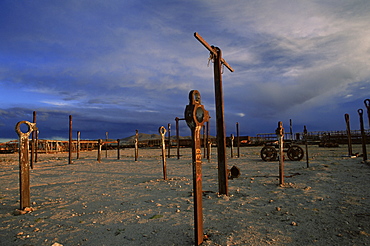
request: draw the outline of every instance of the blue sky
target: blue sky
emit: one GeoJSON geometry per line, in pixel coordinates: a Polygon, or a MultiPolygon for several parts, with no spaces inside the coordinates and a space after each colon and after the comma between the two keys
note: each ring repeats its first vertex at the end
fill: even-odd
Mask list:
{"type": "MultiPolygon", "coordinates": [[[[235,123],[239,122],[241,135],[254,136],[259,133],[273,133],[279,121],[283,121],[285,128],[289,130],[289,119],[293,119],[293,132],[301,132],[306,124],[308,131],[345,130],[344,113],[350,114],[352,129],[359,129],[357,109],[364,108],[363,100],[370,97],[370,2],[366,0],[340,1],[336,0],[320,1],[200,1],[146,0],[76,1],[72,0],[54,1],[40,1],[2,0],[0,6],[0,138],[16,140],[15,125],[20,120],[32,121],[32,112],[36,111],[40,138],[68,138],[68,116],[73,115],[73,132],[81,131],[81,139],[105,138],[105,132],[109,132],[109,138],[123,138],[134,134],[136,129],[144,133],[157,133],[159,126],[175,125],[174,117],[183,117],[190,90],[196,89],[200,91],[205,108],[210,112],[212,133],[215,132],[215,105],[213,81],[213,67],[207,65],[209,53],[193,36],[196,31],[210,44],[221,48],[225,60],[234,68],[235,72],[224,71],[223,82],[227,136],[235,132],[235,123]]],[[[184,121],[180,122],[181,135],[191,135],[184,121]]],[[[364,126],[368,127],[366,113],[364,126]]]]}

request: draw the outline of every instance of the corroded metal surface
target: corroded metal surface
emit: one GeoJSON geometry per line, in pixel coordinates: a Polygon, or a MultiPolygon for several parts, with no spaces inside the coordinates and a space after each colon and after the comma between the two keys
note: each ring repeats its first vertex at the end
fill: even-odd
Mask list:
{"type": "Polygon", "coordinates": [[[167,132],[165,127],[163,126],[161,126],[158,131],[161,136],[161,144],[162,154],[162,158],[163,174],[164,180],[167,180],[166,163],[165,145],[165,136],[166,132],[167,132]]]}
{"type": "Polygon", "coordinates": [[[30,206],[30,174],[29,151],[29,139],[28,141],[29,136],[33,131],[37,131],[36,123],[31,123],[27,121],[20,121],[15,125],[15,130],[19,138],[19,165],[20,171],[19,176],[20,186],[20,209],[22,210],[30,206]],[[27,132],[21,132],[21,125],[23,124],[27,125],[28,129],[27,132]]]}
{"type": "Polygon", "coordinates": [[[345,114],[344,117],[345,117],[346,127],[348,143],[348,156],[352,156],[353,155],[352,148],[352,141],[350,125],[350,118],[349,114],[345,114]]]}
{"type": "Polygon", "coordinates": [[[363,116],[363,111],[362,109],[358,109],[358,112],[360,120],[360,126],[362,142],[363,157],[363,161],[365,161],[367,160],[367,156],[366,141],[366,136],[364,127],[363,116]]]}
{"type": "Polygon", "coordinates": [[[284,135],[284,130],[283,125],[281,121],[278,122],[278,127],[276,130],[276,134],[278,139],[279,145],[279,184],[282,185],[284,184],[284,156],[283,152],[284,140],[283,141],[284,135]]]}

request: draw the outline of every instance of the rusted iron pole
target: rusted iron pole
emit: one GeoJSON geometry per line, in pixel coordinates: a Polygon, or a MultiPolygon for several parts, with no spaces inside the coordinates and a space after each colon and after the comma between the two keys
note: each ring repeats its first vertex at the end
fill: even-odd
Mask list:
{"type": "Polygon", "coordinates": [[[106,150],[105,153],[105,157],[108,158],[108,132],[104,133],[106,134],[105,149],[106,150]]]}
{"type": "Polygon", "coordinates": [[[77,131],[77,144],[76,148],[77,152],[77,157],[75,158],[79,159],[80,157],[80,151],[81,147],[80,140],[80,133],[81,135],[80,131],[77,131]]]}
{"type": "Polygon", "coordinates": [[[367,107],[368,122],[368,129],[370,129],[370,99],[365,99],[364,102],[366,109],[367,107]]]}
{"type": "Polygon", "coordinates": [[[284,155],[283,150],[284,142],[283,137],[284,139],[284,130],[283,125],[281,121],[278,122],[278,127],[276,130],[276,134],[278,139],[279,145],[279,184],[282,185],[284,184],[284,155]]]}
{"type": "Polygon", "coordinates": [[[233,158],[234,146],[234,136],[232,133],[230,137],[231,151],[231,158],[233,158]]]}
{"type": "Polygon", "coordinates": [[[139,137],[138,130],[135,130],[135,138],[134,142],[135,146],[135,161],[138,161],[138,147],[139,137]]]}
{"type": "Polygon", "coordinates": [[[168,123],[168,158],[170,158],[171,143],[171,125],[172,124],[168,123]]]}
{"type": "Polygon", "coordinates": [[[308,141],[307,137],[308,139],[308,134],[306,126],[304,124],[304,138],[306,153],[306,160],[307,168],[309,168],[309,164],[308,151],[308,141]]]}
{"type": "Polygon", "coordinates": [[[237,157],[240,158],[240,143],[239,128],[239,124],[240,123],[236,122],[236,126],[237,140],[237,157]]]}
{"type": "Polygon", "coordinates": [[[120,139],[117,139],[117,159],[120,160],[120,139]]]}
{"type": "Polygon", "coordinates": [[[36,139],[35,144],[35,157],[34,162],[37,163],[38,161],[38,136],[39,132],[37,129],[35,132],[35,141],[36,139]]]}
{"type": "Polygon", "coordinates": [[[346,127],[348,142],[348,156],[352,157],[351,156],[353,155],[352,148],[351,130],[350,127],[350,118],[349,114],[345,114],[346,127]]]}
{"type": "MultiPolygon", "coordinates": [[[[32,131],[32,137],[31,148],[31,152],[30,157],[31,155],[30,162],[30,166],[32,170],[34,166],[33,163],[34,165],[35,149],[35,139],[36,131],[32,131]]],[[[36,123],[36,111],[33,111],[33,123],[36,123]]]]}
{"type": "Polygon", "coordinates": [[[69,115],[69,153],[68,164],[72,164],[72,115],[69,115]]]}
{"type": "Polygon", "coordinates": [[[358,109],[358,113],[360,118],[360,126],[361,132],[362,144],[363,156],[363,160],[364,162],[367,161],[367,157],[366,140],[366,136],[364,127],[363,116],[363,111],[362,109],[358,109]]]}
{"type": "Polygon", "coordinates": [[[20,190],[20,210],[24,210],[25,208],[30,207],[30,174],[29,151],[29,139],[28,141],[29,136],[32,132],[37,130],[36,123],[31,123],[27,121],[20,121],[15,125],[15,130],[19,138],[18,142],[19,152],[19,165],[20,171],[19,176],[20,186],[19,184],[20,190]],[[24,133],[21,131],[20,126],[25,123],[28,127],[28,131],[24,133]]]}
{"type": "Polygon", "coordinates": [[[290,119],[290,140],[293,140],[293,132],[292,123],[292,119],[290,119]]]}
{"type": "Polygon", "coordinates": [[[98,139],[98,149],[97,160],[100,164],[101,162],[101,157],[102,143],[102,139],[98,139]]]}
{"type": "Polygon", "coordinates": [[[189,105],[186,106],[185,111],[185,118],[188,126],[191,130],[192,136],[192,158],[193,180],[194,207],[195,244],[199,245],[204,241],[203,226],[202,196],[202,166],[201,144],[200,133],[204,122],[208,121],[209,117],[208,111],[204,109],[204,107],[201,103],[201,98],[200,93],[196,90],[192,90],[189,94],[189,105]]]}
{"type": "Polygon", "coordinates": [[[224,65],[232,72],[234,71],[226,61],[222,57],[222,53],[220,48],[209,45],[198,33],[194,33],[195,38],[203,44],[210,52],[213,59],[214,65],[214,81],[215,93],[216,115],[216,128],[217,136],[218,170],[219,190],[219,194],[223,194],[228,195],[228,177],[226,155],[226,130],[224,118],[224,105],[222,83],[222,71],[221,66],[224,65]]]}
{"type": "Polygon", "coordinates": [[[206,139],[206,127],[204,124],[202,128],[203,130],[203,136],[202,140],[203,148],[203,158],[206,158],[206,151],[207,153],[206,148],[207,148],[206,139]]]}
{"type": "MultiPolygon", "coordinates": [[[[206,122],[207,139],[206,143],[207,145],[207,159],[210,163],[211,146],[210,133],[209,121],[206,122]]],[[[209,118],[211,118],[210,116],[209,118]]]]}
{"type": "Polygon", "coordinates": [[[163,126],[161,126],[158,131],[161,136],[161,144],[162,154],[162,158],[163,174],[164,180],[167,180],[166,163],[165,145],[165,136],[166,132],[167,132],[165,127],[163,126]]]}
{"type": "Polygon", "coordinates": [[[185,120],[185,118],[181,118],[177,117],[175,118],[176,124],[176,133],[177,149],[177,159],[180,159],[180,143],[179,128],[179,121],[181,120],[185,120]]]}

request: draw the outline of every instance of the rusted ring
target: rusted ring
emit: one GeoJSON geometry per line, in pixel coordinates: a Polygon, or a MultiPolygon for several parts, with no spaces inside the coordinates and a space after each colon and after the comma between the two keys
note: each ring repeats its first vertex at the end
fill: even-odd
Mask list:
{"type": "Polygon", "coordinates": [[[19,137],[20,136],[24,135],[28,135],[32,132],[36,130],[38,130],[36,126],[36,123],[32,123],[28,121],[21,121],[17,123],[15,127],[15,130],[19,137]],[[20,127],[22,124],[26,124],[28,127],[28,128],[27,132],[22,132],[20,128],[20,127]]]}
{"type": "Polygon", "coordinates": [[[159,127],[159,131],[158,129],[160,135],[163,136],[165,135],[167,131],[165,127],[163,126],[159,127]]]}

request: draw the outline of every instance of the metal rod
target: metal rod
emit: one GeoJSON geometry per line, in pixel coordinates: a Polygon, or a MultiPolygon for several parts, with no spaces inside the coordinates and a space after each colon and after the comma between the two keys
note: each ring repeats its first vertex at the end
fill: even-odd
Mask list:
{"type": "Polygon", "coordinates": [[[365,162],[367,161],[367,157],[366,142],[366,136],[364,128],[363,114],[363,110],[362,109],[358,109],[358,111],[360,119],[360,125],[361,133],[362,143],[363,157],[363,161],[365,162]]]}
{"type": "Polygon", "coordinates": [[[239,124],[240,123],[236,122],[236,126],[237,140],[237,157],[240,158],[240,143],[239,128],[239,124]]]}
{"type": "Polygon", "coordinates": [[[351,135],[350,122],[350,118],[349,114],[345,114],[346,127],[348,143],[348,155],[351,156],[353,155],[352,148],[352,140],[351,135]]]}
{"type": "Polygon", "coordinates": [[[102,139],[99,139],[98,142],[98,149],[97,160],[100,164],[101,162],[101,157],[102,143],[102,139]]]}
{"type": "Polygon", "coordinates": [[[117,139],[117,159],[120,160],[120,139],[117,139]]]}
{"type": "Polygon", "coordinates": [[[72,115],[69,115],[69,153],[68,164],[72,164],[72,115]]]}
{"type": "Polygon", "coordinates": [[[231,149],[230,147],[231,151],[231,158],[233,158],[234,146],[234,136],[235,135],[231,134],[230,139],[231,149]]]}
{"type": "Polygon", "coordinates": [[[30,173],[29,150],[29,139],[28,141],[29,136],[32,132],[37,130],[36,123],[31,123],[27,121],[20,121],[15,125],[15,130],[19,138],[18,144],[19,150],[19,169],[20,167],[19,177],[20,185],[19,183],[20,193],[20,210],[24,210],[25,208],[30,207],[30,173]],[[28,131],[24,133],[21,131],[20,126],[25,123],[28,127],[28,131]]]}
{"type": "Polygon", "coordinates": [[[80,157],[80,151],[81,147],[80,140],[81,132],[79,131],[77,131],[77,147],[76,145],[77,149],[76,147],[77,151],[77,159],[81,158],[80,157]]]}
{"type": "MultiPolygon", "coordinates": [[[[34,166],[33,163],[34,165],[35,149],[35,139],[36,131],[32,131],[32,137],[31,152],[30,157],[31,155],[30,162],[30,167],[32,170],[34,166]]],[[[33,111],[33,123],[36,123],[36,111],[33,111]]]]}
{"type": "Polygon", "coordinates": [[[209,121],[206,122],[207,140],[206,142],[207,146],[207,159],[210,163],[211,146],[210,133],[209,121]]]}
{"type": "Polygon", "coordinates": [[[203,158],[206,158],[206,151],[207,153],[206,148],[207,148],[206,139],[206,127],[204,124],[202,128],[203,130],[203,136],[202,140],[203,148],[203,158]]]}
{"type": "Polygon", "coordinates": [[[135,148],[135,161],[138,161],[138,147],[139,137],[138,130],[135,130],[135,138],[134,142],[135,148]]]}
{"type": "Polygon", "coordinates": [[[106,132],[105,150],[106,150],[105,153],[106,154],[105,157],[108,158],[108,132],[106,132]]]}
{"type": "Polygon", "coordinates": [[[283,150],[284,142],[283,137],[284,139],[284,130],[283,125],[281,121],[279,121],[278,124],[278,128],[276,129],[276,133],[279,143],[279,184],[282,185],[284,184],[284,155],[283,150]]]}
{"type": "Polygon", "coordinates": [[[171,125],[172,124],[168,123],[168,158],[170,158],[171,143],[171,125]]]}
{"type": "Polygon", "coordinates": [[[163,174],[164,180],[167,180],[166,163],[165,144],[165,140],[166,128],[163,126],[161,126],[158,131],[161,136],[161,144],[162,154],[162,158],[163,174]]]}
{"type": "Polygon", "coordinates": [[[309,168],[309,164],[308,151],[308,138],[307,140],[308,134],[306,126],[304,126],[304,138],[306,153],[306,160],[307,168],[309,168]]]}

